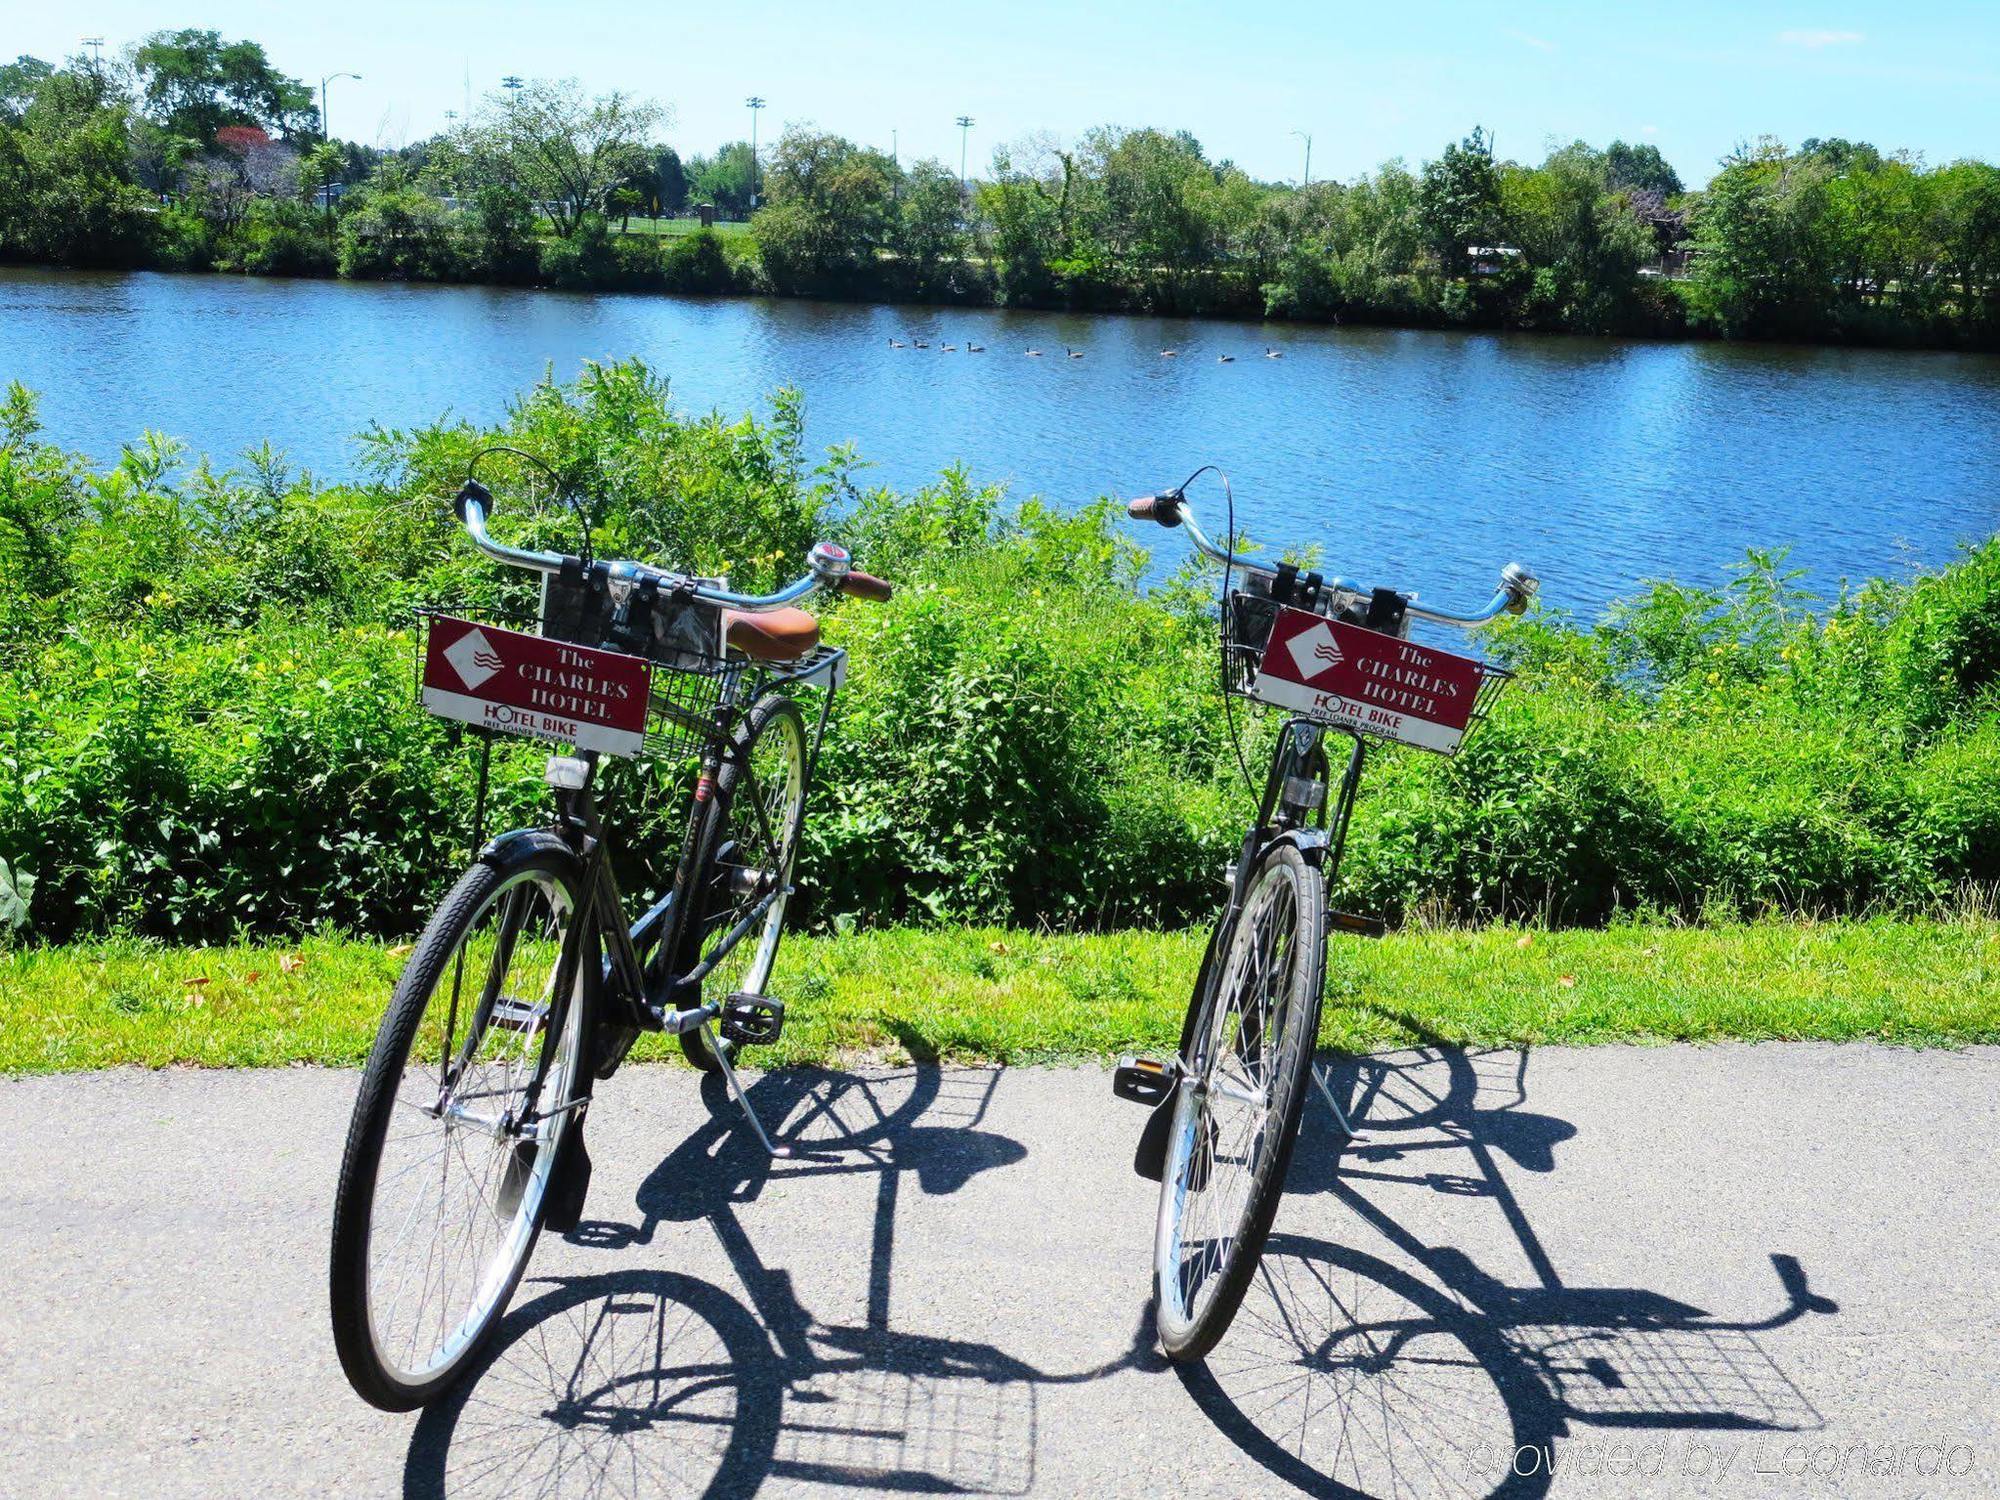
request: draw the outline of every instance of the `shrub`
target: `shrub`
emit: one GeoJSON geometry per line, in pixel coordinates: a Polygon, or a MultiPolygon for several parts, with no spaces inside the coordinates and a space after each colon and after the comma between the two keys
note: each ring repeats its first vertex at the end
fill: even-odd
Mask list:
{"type": "MultiPolygon", "coordinates": [[[[152,435],[101,469],[41,441],[26,391],[0,405],[0,859],[34,936],[118,929],[200,939],[323,925],[406,933],[464,855],[475,785],[471,743],[412,704],[411,604],[529,605],[533,584],[472,554],[447,505],[472,457],[499,440],[538,456],[557,474],[500,454],[483,460],[503,537],[573,551],[585,525],[600,555],[642,556],[758,590],[795,574],[812,539],[833,532],[900,588],[888,606],[829,603],[826,633],[854,658],[823,749],[802,867],[809,922],[968,920],[1073,926],[1205,921],[1253,800],[1238,777],[1232,721],[1255,774],[1274,725],[1216,698],[1211,580],[1191,572],[1146,593],[1143,558],[1114,509],[1015,505],[956,470],[910,495],[857,487],[852,454],[807,461],[796,396],[780,392],[769,421],[674,414],[664,380],[632,363],[527,391],[494,430],[458,423],[370,434],[370,482],[319,488],[261,451],[221,473],[152,435]]],[[[1656,584],[1589,630],[1543,614],[1496,627],[1489,645],[1521,674],[1456,760],[1374,750],[1336,899],[1351,910],[1602,922],[1624,911],[1921,909],[2000,871],[2000,541],[1910,583],[1873,582],[1828,605],[1801,595],[1780,554],[1756,554],[1720,589],[1656,584]]],[[[615,767],[627,888],[657,888],[679,846],[685,785],[656,766],[615,767]]],[[[538,750],[516,742],[494,754],[492,826],[529,816],[541,800],[538,750]]]]}
{"type": "Polygon", "coordinates": [[[683,293],[724,293],[733,289],[735,280],[719,236],[711,229],[704,228],[668,242],[662,254],[661,273],[666,290],[683,293]]]}

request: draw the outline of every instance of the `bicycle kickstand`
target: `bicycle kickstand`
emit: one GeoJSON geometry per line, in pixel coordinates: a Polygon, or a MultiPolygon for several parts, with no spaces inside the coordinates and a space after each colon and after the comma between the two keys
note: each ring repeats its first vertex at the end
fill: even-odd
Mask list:
{"type": "Polygon", "coordinates": [[[750,1101],[727,1053],[715,1032],[712,1021],[704,1021],[701,1030],[710,1052],[719,1062],[728,1087],[748,1120],[757,1139],[771,1157],[782,1159],[792,1155],[790,1146],[775,1144],[758,1117],[750,1101]]]}
{"type": "Polygon", "coordinates": [[[1342,1132],[1352,1141],[1364,1142],[1366,1138],[1353,1125],[1332,1091],[1329,1081],[1332,1071],[1332,1065],[1315,1063],[1311,1067],[1311,1073],[1315,1084],[1331,1109],[1342,1132]]]}

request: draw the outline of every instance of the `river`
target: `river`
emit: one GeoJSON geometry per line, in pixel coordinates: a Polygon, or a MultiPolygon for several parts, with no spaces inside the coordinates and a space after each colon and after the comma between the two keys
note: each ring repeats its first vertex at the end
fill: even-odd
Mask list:
{"type": "MultiPolygon", "coordinates": [[[[666,375],[685,409],[764,410],[778,385],[801,388],[814,445],[854,442],[878,482],[915,486],[951,463],[1063,506],[1165,486],[1210,461],[1234,478],[1239,525],[1272,542],[1318,542],[1327,570],[1421,592],[1439,604],[1485,596],[1497,565],[1518,556],[1541,574],[1548,599],[1588,618],[1646,577],[1717,583],[1747,547],[1786,547],[1816,587],[1938,563],[2000,527],[2000,359],[1987,356],[1293,326],[737,299],[719,300],[157,274],[98,274],[0,270],[0,375],[38,390],[48,436],[103,461],[147,427],[176,436],[222,465],[267,438],[295,464],[332,478],[357,470],[356,431],[456,415],[487,421],[549,368],[566,378],[585,360],[640,356],[666,375]]],[[[1151,531],[1141,537],[1170,558],[1177,542],[1151,531]]]]}

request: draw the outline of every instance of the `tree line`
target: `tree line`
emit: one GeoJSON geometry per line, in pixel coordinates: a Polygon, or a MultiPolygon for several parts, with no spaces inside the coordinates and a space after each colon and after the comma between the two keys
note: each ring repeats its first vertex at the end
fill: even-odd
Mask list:
{"type": "Polygon", "coordinates": [[[662,140],[666,116],[649,101],[543,80],[497,94],[444,133],[390,152],[327,139],[309,87],[274,70],[258,45],[192,29],[153,35],[117,62],[20,60],[0,68],[0,257],[24,262],[956,302],[1404,324],[2000,347],[2000,168],[1972,159],[1932,167],[1916,155],[1838,139],[1740,146],[1694,191],[1651,144],[1557,145],[1537,164],[1500,159],[1479,129],[1415,167],[1397,159],[1353,180],[1294,185],[1260,181],[1182,132],[1103,126],[1071,142],[1044,135],[1005,145],[971,183],[934,158],[910,162],[809,125],[791,125],[758,161],[746,141],[685,158],[662,140]],[[751,223],[745,235],[629,233],[703,204],[751,223]]]}

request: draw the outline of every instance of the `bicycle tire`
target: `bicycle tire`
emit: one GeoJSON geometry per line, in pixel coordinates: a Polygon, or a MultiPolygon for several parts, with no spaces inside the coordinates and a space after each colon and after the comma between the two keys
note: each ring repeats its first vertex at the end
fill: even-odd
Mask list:
{"type": "Polygon", "coordinates": [[[383,1410],[411,1410],[437,1398],[479,1355],[503,1315],[530,1256],[548,1209],[548,1187],[565,1144],[576,1134],[583,1107],[557,1114],[533,1143],[493,1125],[511,1113],[510,1089],[554,1046],[541,1100],[544,1107],[589,1089],[588,1050],[594,959],[573,918],[581,904],[581,872],[574,854],[552,834],[521,840],[506,857],[473,865],[461,876],[427,924],[403,972],[366,1063],[350,1124],[335,1198],[329,1277],[332,1329],[342,1367],[359,1396],[383,1410]],[[458,1163],[465,1224],[447,1255],[426,1251],[411,1340],[410,1364],[391,1356],[410,1268],[387,1290],[395,1266],[383,1263],[414,1233],[421,1244],[425,1225],[424,1196],[435,1165],[440,1226],[450,1215],[452,1163],[458,1163]],[[428,1060],[409,1073],[418,1036],[448,976],[455,991],[447,1024],[440,1026],[435,1104],[419,1103],[433,1088],[428,1060]],[[477,1000],[463,983],[467,950],[485,917],[498,911],[498,925],[477,1000]],[[434,1265],[439,1280],[438,1348],[421,1353],[434,1265]],[[374,1257],[376,1212],[386,1206],[399,1218],[379,1257],[374,1257]],[[460,1314],[451,1283],[467,1264],[473,1269],[469,1303],[460,1314]],[[411,1128],[391,1138],[390,1121],[409,1118],[397,1105],[437,1124],[435,1132],[411,1119],[411,1128]],[[390,1188],[418,1195],[412,1207],[377,1200],[390,1188]],[[524,1002],[512,991],[531,991],[545,966],[541,1000],[524,1002]],[[535,918],[531,888],[548,900],[548,921],[535,918]],[[479,1238],[490,1228],[496,1236],[490,1257],[479,1255],[479,1238]],[[565,971],[571,976],[568,996],[558,1003],[555,993],[565,971]],[[467,1006],[463,1041],[453,1039],[460,1009],[467,1006]],[[385,1177],[385,1150],[398,1158],[385,1177]],[[506,963],[494,976],[504,939],[506,963]],[[527,966],[514,983],[517,957],[527,966]]]}
{"type": "Polygon", "coordinates": [[[1317,1034],[1324,981],[1324,889],[1321,871],[1288,839],[1266,849],[1252,868],[1242,907],[1225,942],[1217,941],[1214,974],[1190,1001],[1201,1013],[1194,1035],[1216,1059],[1207,1078],[1197,1078],[1194,1049],[1184,1054],[1162,1178],[1154,1257],[1155,1322],[1162,1346],[1175,1362],[1199,1361],[1218,1343],[1241,1305],[1277,1211],[1299,1126],[1317,1034]],[[1247,1124],[1224,1142],[1211,1104],[1218,1096],[1245,1106],[1247,1124]],[[1251,1019],[1243,994],[1268,969],[1263,986],[1269,999],[1251,1019]],[[1284,939],[1282,969],[1273,950],[1252,970],[1253,946],[1275,948],[1284,939]],[[1240,1190],[1240,1204],[1210,1193],[1220,1181],[1240,1190]],[[1221,1076],[1224,1049],[1229,1049],[1234,1076],[1221,1076]],[[1190,1264],[1186,1251],[1198,1245],[1200,1258],[1190,1264]],[[1191,1240],[1190,1227],[1205,1231],[1191,1240]]]}
{"type": "MultiPolygon", "coordinates": [[[[733,749],[718,772],[715,791],[702,813],[688,887],[703,904],[698,913],[705,929],[687,945],[688,956],[698,960],[706,943],[715,935],[716,903],[723,901],[722,916],[729,914],[720,857],[733,838],[744,830],[733,825],[744,768],[764,749],[782,746],[783,762],[790,777],[777,833],[785,845],[762,873],[778,882],[779,894],[766,913],[761,932],[746,935],[737,948],[750,947],[750,956],[741,966],[726,961],[703,986],[718,996],[737,991],[763,994],[775,962],[789,900],[788,891],[802,829],[807,788],[805,720],[793,699],[775,692],[755,702],[735,732],[733,749]]],[[[680,1033],[680,1044],[686,1060],[705,1072],[719,1072],[720,1063],[711,1050],[711,1041],[728,1048],[710,1026],[680,1033]]],[[[760,780],[768,767],[757,767],[760,780]]]]}

